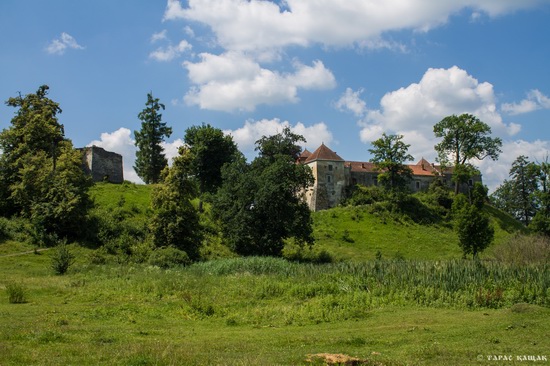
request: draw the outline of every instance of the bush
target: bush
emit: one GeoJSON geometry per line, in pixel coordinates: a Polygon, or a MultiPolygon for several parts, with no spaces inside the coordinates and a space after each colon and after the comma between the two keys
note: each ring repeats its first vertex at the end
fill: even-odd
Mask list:
{"type": "Polygon", "coordinates": [[[62,275],[66,273],[74,261],[74,255],[70,251],[65,241],[63,241],[56,247],[53,253],[51,260],[51,266],[54,271],[56,275],[62,275]]]}
{"type": "Polygon", "coordinates": [[[9,228],[9,220],[3,217],[0,217],[0,241],[3,241],[10,238],[11,236],[9,228]]]}
{"type": "Polygon", "coordinates": [[[375,186],[368,186],[358,185],[353,188],[351,195],[352,196],[348,199],[347,203],[352,206],[367,205],[386,200],[383,190],[379,187],[375,186]]]}
{"type": "Polygon", "coordinates": [[[6,286],[6,291],[8,295],[8,299],[9,303],[14,304],[20,304],[25,303],[27,302],[26,297],[26,293],[25,289],[22,285],[15,283],[11,283],[6,286]]]}
{"type": "Polygon", "coordinates": [[[149,264],[160,267],[164,269],[177,266],[184,266],[190,264],[191,262],[187,253],[174,247],[162,247],[157,249],[153,251],[149,258],[149,264]]]}

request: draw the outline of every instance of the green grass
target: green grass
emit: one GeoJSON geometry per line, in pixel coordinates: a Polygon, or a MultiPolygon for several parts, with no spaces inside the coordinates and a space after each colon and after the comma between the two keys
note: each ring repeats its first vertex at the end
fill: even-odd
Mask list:
{"type": "MultiPolygon", "coordinates": [[[[422,224],[416,223],[411,220],[396,219],[388,215],[371,213],[366,205],[356,207],[340,207],[313,213],[314,233],[317,248],[326,250],[334,255],[337,259],[358,261],[373,260],[378,252],[385,258],[398,258],[435,260],[457,258],[462,256],[457,237],[451,224],[444,221],[434,224],[422,224]]],[[[527,231],[518,222],[494,208],[487,206],[487,211],[491,217],[491,221],[495,229],[495,239],[492,248],[502,244],[514,233],[527,231]]],[[[491,246],[482,257],[489,257],[492,250],[491,246]]]]}
{"type": "Polygon", "coordinates": [[[150,196],[154,186],[152,185],[141,185],[133,183],[125,182],[122,184],[98,183],[94,184],[90,191],[91,196],[97,207],[108,209],[113,209],[117,207],[121,207],[125,209],[132,210],[143,213],[146,213],[150,208],[150,196]]]}
{"type": "Polygon", "coordinates": [[[412,261],[391,261],[322,265],[300,264],[272,258],[227,259],[200,263],[188,267],[165,270],[144,265],[90,265],[87,259],[90,250],[72,246],[77,261],[65,276],[54,276],[50,266],[50,251],[16,257],[0,257],[0,358],[2,365],[37,364],[194,365],[225,364],[234,365],[279,364],[288,365],[305,364],[309,354],[342,353],[386,365],[477,364],[477,355],[512,354],[542,354],[550,348],[549,278],[547,265],[524,268],[500,266],[492,262],[479,264],[469,261],[420,262],[412,261]],[[26,304],[9,304],[6,287],[15,281],[25,289],[26,304]],[[502,288],[501,301],[486,304],[487,293],[502,288]]]}

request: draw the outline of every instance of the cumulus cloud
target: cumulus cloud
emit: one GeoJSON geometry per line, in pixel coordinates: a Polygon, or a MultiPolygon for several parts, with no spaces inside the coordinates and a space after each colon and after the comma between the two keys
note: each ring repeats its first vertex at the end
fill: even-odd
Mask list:
{"type": "Polygon", "coordinates": [[[183,53],[188,50],[192,49],[192,45],[185,40],[181,40],[179,44],[175,46],[171,45],[164,47],[160,47],[155,50],[149,54],[149,58],[153,59],[160,62],[167,62],[172,60],[178,57],[183,53]]]}
{"type": "Polygon", "coordinates": [[[254,51],[292,46],[307,46],[315,43],[327,46],[346,46],[371,40],[373,45],[378,45],[396,47],[389,42],[375,42],[386,32],[406,29],[426,31],[445,23],[451,15],[465,9],[476,15],[483,14],[495,16],[520,9],[528,8],[543,2],[539,0],[448,0],[435,2],[430,0],[393,1],[381,0],[350,0],[344,1],[322,0],[309,1],[297,0],[286,0],[280,5],[272,1],[254,0],[189,0],[187,6],[183,6],[179,0],[168,0],[164,20],[184,19],[199,22],[207,25],[212,29],[219,44],[227,50],[254,51]]]}
{"type": "Polygon", "coordinates": [[[356,116],[360,117],[364,115],[367,110],[366,104],[360,97],[364,89],[360,89],[354,92],[351,88],[347,88],[345,92],[335,104],[335,107],[341,111],[349,111],[353,112],[356,116]]]}
{"type": "Polygon", "coordinates": [[[530,112],[541,109],[550,109],[550,98],[545,95],[537,89],[533,89],[527,94],[527,98],[518,103],[507,103],[503,104],[501,108],[503,112],[513,115],[516,115],[530,112]]]}
{"type": "Polygon", "coordinates": [[[506,124],[497,110],[495,102],[496,98],[491,84],[487,82],[480,82],[464,70],[454,66],[448,69],[428,69],[420,81],[384,95],[380,102],[380,109],[368,111],[360,123],[364,130],[360,133],[362,141],[371,142],[372,134],[368,131],[375,131],[377,126],[384,131],[390,131],[406,135],[414,131],[416,135],[415,139],[419,141],[419,136],[425,136],[426,142],[433,142],[433,126],[443,118],[453,114],[471,113],[489,125],[494,133],[500,136],[511,136],[519,132],[520,126],[512,123],[506,124]]]}
{"type": "MultiPolygon", "coordinates": [[[[360,137],[361,141],[369,143],[379,138],[383,133],[404,135],[403,141],[410,145],[409,151],[417,161],[423,157],[434,162],[436,156],[434,147],[438,142],[433,133],[433,126],[447,115],[467,113],[475,115],[490,126],[494,135],[502,138],[504,142],[503,152],[497,162],[487,159],[474,163],[480,168],[485,183],[492,191],[507,177],[511,164],[517,156],[522,154],[541,160],[550,149],[550,143],[546,141],[527,142],[523,141],[514,141],[513,137],[520,129],[520,125],[504,122],[496,107],[496,99],[493,87],[489,82],[480,82],[464,70],[455,66],[448,69],[428,69],[419,82],[388,93],[382,97],[379,109],[368,109],[360,97],[360,91],[355,92],[348,88],[336,104],[340,110],[354,112],[356,116],[361,117],[358,123],[361,128],[360,137]]],[[[545,101],[542,94],[534,93],[532,98],[542,105],[545,101]]]]}
{"type": "Polygon", "coordinates": [[[185,101],[191,105],[197,105],[203,109],[227,111],[239,110],[252,111],[260,104],[269,104],[294,103],[298,101],[298,89],[311,90],[320,90],[333,88],[336,84],[334,76],[331,71],[327,69],[321,61],[314,61],[312,66],[304,65],[298,62],[294,62],[294,72],[285,74],[266,69],[249,57],[239,52],[229,52],[221,55],[215,55],[207,53],[200,54],[201,61],[194,63],[185,61],[184,66],[188,70],[189,78],[195,86],[185,95],[185,101]]]}
{"type": "MultiPolygon", "coordinates": [[[[100,139],[91,142],[86,146],[91,146],[93,145],[104,148],[106,150],[120,154],[123,158],[123,169],[124,179],[133,182],[142,184],[143,182],[136,173],[133,167],[135,164],[135,156],[137,149],[135,145],[135,141],[131,136],[132,132],[130,129],[122,127],[115,131],[110,133],[105,132],[100,135],[100,139]]],[[[173,158],[178,155],[178,148],[184,143],[180,138],[172,142],[164,142],[160,145],[164,148],[164,153],[170,164],[173,158]]]]}
{"type": "Polygon", "coordinates": [[[74,37],[73,37],[67,33],[63,32],[59,38],[53,40],[46,46],[46,50],[49,54],[53,54],[60,55],[64,54],[67,49],[72,49],[81,50],[85,48],[78,44],[74,37]]]}
{"type": "Polygon", "coordinates": [[[323,143],[330,144],[333,142],[333,137],[326,124],[322,122],[307,126],[300,122],[292,126],[290,122],[276,119],[264,119],[256,121],[246,121],[243,127],[233,130],[227,130],[223,133],[231,135],[241,151],[250,157],[254,150],[255,146],[255,142],[263,136],[270,136],[281,132],[284,128],[289,127],[295,133],[304,136],[307,142],[303,145],[311,150],[315,149],[323,143]]]}

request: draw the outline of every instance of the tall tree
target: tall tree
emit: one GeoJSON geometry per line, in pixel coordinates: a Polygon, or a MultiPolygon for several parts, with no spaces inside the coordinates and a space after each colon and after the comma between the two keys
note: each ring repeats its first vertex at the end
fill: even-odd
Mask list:
{"type": "Polygon", "coordinates": [[[223,131],[208,124],[203,124],[200,126],[193,126],[187,129],[184,137],[184,141],[189,150],[190,158],[190,169],[191,173],[197,180],[200,194],[208,193],[213,194],[221,186],[222,182],[221,169],[224,165],[233,161],[241,154],[231,136],[224,135],[223,131]]]}
{"type": "Polygon", "coordinates": [[[533,162],[529,162],[527,157],[522,155],[517,158],[513,163],[509,173],[510,179],[503,182],[495,191],[491,196],[494,205],[513,216],[527,226],[529,225],[539,209],[540,205],[539,203],[541,195],[540,188],[543,187],[541,167],[537,164],[533,162]]]}
{"type": "Polygon", "coordinates": [[[464,258],[470,253],[474,258],[490,245],[494,237],[494,229],[490,223],[489,217],[484,212],[474,205],[469,203],[467,198],[462,193],[455,197],[453,204],[453,213],[455,229],[458,235],[459,240],[459,244],[462,249],[464,258]]]}
{"type": "Polygon", "coordinates": [[[135,139],[135,143],[138,149],[136,153],[136,160],[134,168],[139,177],[147,184],[159,182],[161,173],[168,163],[163,152],[161,144],[164,140],[164,137],[169,137],[172,133],[172,128],[167,126],[165,122],[162,122],[162,114],[158,111],[166,109],[163,103],[159,103],[159,98],[154,98],[152,93],[148,93],[147,98],[146,107],[138,114],[138,118],[142,121],[140,131],[134,131],[135,139]]]}
{"type": "Polygon", "coordinates": [[[156,186],[152,194],[152,202],[153,214],[150,225],[153,241],[157,247],[172,246],[186,252],[190,259],[195,260],[199,258],[199,251],[202,239],[202,231],[199,221],[199,214],[192,204],[191,199],[196,196],[196,185],[190,178],[189,166],[191,158],[186,147],[180,147],[179,155],[175,158],[171,167],[164,170],[162,183],[156,186]]]}
{"type": "Polygon", "coordinates": [[[0,176],[3,214],[18,214],[31,219],[38,234],[54,234],[58,236],[77,237],[85,220],[90,203],[88,192],[91,181],[85,176],[81,167],[82,156],[65,137],[63,127],[58,121],[57,114],[62,113],[58,104],[47,97],[49,87],[43,84],[35,94],[11,98],[5,103],[17,109],[10,128],[3,130],[0,134],[0,147],[3,152],[0,158],[0,176]]]}
{"type": "Polygon", "coordinates": [[[459,116],[453,115],[446,117],[434,126],[434,132],[435,136],[443,140],[434,147],[438,155],[438,160],[444,165],[452,164],[454,169],[453,172],[453,178],[455,182],[455,194],[459,193],[460,184],[466,182],[472,174],[472,166],[468,163],[473,159],[483,160],[488,157],[494,160],[498,159],[501,150],[502,142],[500,138],[494,138],[490,137],[491,129],[488,125],[481,121],[476,117],[470,114],[463,114],[459,116]]]}
{"type": "Polygon", "coordinates": [[[286,129],[278,136],[263,137],[255,143],[260,154],[251,164],[247,164],[244,158],[240,158],[222,168],[223,183],[216,195],[213,207],[214,215],[218,218],[227,243],[236,252],[242,255],[259,255],[280,256],[284,246],[285,239],[294,238],[298,244],[313,244],[312,222],[308,206],[301,198],[301,193],[314,182],[311,171],[307,166],[295,163],[295,151],[300,149],[296,142],[303,141],[303,137],[292,133],[286,129]]]}
{"type": "Polygon", "coordinates": [[[381,138],[372,142],[373,148],[368,150],[373,156],[371,160],[376,165],[377,169],[381,172],[378,176],[378,181],[387,189],[393,192],[404,190],[406,186],[412,178],[412,170],[403,163],[415,159],[408,152],[409,146],[402,141],[403,135],[386,135],[384,132],[381,138]]]}

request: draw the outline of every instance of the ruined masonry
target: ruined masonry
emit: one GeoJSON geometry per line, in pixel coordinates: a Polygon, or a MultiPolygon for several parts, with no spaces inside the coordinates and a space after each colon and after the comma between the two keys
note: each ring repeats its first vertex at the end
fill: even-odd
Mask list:
{"type": "Polygon", "coordinates": [[[83,152],[83,168],[85,172],[91,176],[94,182],[107,182],[119,184],[124,182],[123,171],[123,164],[122,155],[112,152],[107,151],[100,147],[93,146],[83,148],[79,149],[83,152]]]}

